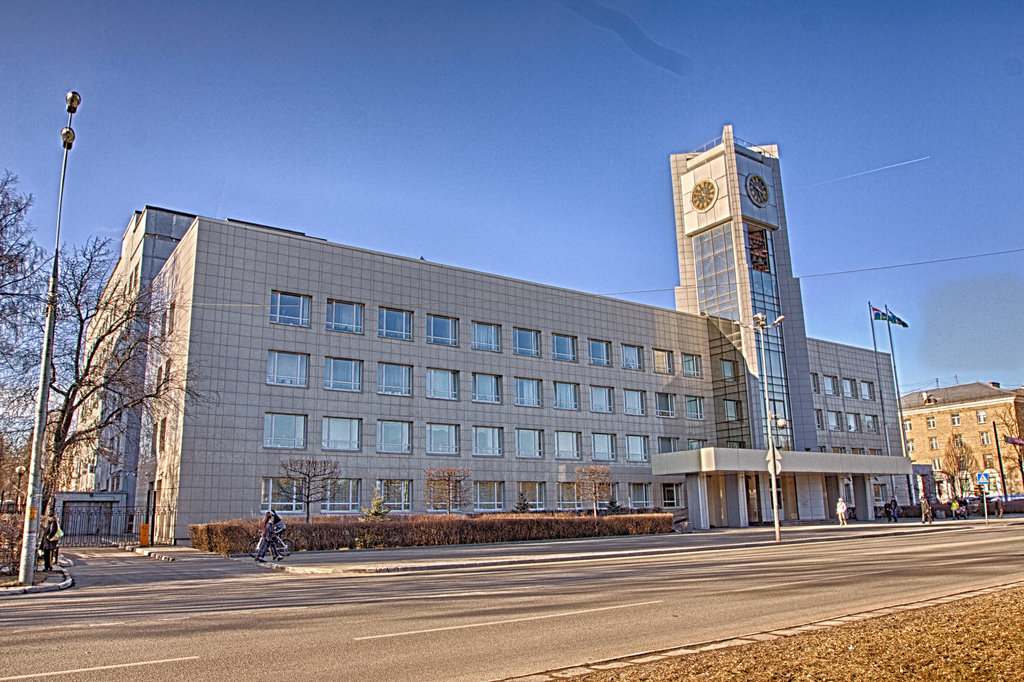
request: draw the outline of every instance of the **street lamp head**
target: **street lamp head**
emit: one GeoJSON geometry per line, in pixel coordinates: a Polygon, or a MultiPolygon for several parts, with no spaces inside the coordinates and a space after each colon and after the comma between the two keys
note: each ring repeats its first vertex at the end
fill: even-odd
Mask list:
{"type": "Polygon", "coordinates": [[[27,470],[25,466],[21,465],[20,465],[15,468],[15,473],[19,476],[21,476],[25,474],[27,470]]]}
{"type": "Polygon", "coordinates": [[[779,429],[785,429],[788,424],[787,420],[783,417],[778,417],[776,421],[776,424],[779,429]]]}
{"type": "Polygon", "coordinates": [[[61,137],[63,144],[64,149],[70,150],[72,147],[75,140],[75,134],[73,130],[69,127],[64,127],[61,132],[61,137]]]}
{"type": "Polygon", "coordinates": [[[753,315],[753,320],[756,326],[763,328],[766,324],[767,317],[764,313],[760,312],[753,315]]]}
{"type": "Polygon", "coordinates": [[[67,109],[68,113],[72,114],[76,113],[77,109],[81,102],[81,96],[76,91],[71,91],[66,94],[67,109]]]}
{"type": "Polygon", "coordinates": [[[773,327],[781,323],[785,319],[785,315],[780,314],[777,318],[772,324],[771,326],[773,327]]]}

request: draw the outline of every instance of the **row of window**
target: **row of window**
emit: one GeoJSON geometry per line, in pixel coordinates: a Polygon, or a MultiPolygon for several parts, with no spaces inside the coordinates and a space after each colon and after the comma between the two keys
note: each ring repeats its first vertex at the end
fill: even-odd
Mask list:
{"type": "MultiPolygon", "coordinates": [[[[837,454],[869,454],[875,456],[881,456],[883,453],[881,449],[860,447],[832,446],[831,448],[831,452],[837,454]]],[[[823,445],[818,448],[820,452],[825,453],[830,451],[829,447],[823,445]]]]}
{"type": "Polygon", "coordinates": [[[845,422],[843,412],[830,410],[826,412],[820,409],[814,409],[816,428],[820,430],[826,430],[826,413],[827,415],[827,431],[837,431],[879,433],[878,416],[870,414],[862,414],[849,412],[845,414],[845,422]]]}
{"type": "MultiPolygon", "coordinates": [[[[308,355],[277,351],[268,351],[267,384],[303,387],[308,386],[308,355]]],[[[363,362],[359,360],[327,357],[324,361],[324,389],[357,392],[362,391],[363,362]]],[[[380,362],[377,367],[377,394],[395,396],[412,396],[412,366],[380,362]]],[[[452,369],[426,369],[426,398],[456,401],[460,399],[460,373],[452,369]]],[[[472,402],[502,404],[504,378],[499,375],[472,373],[472,402]]],[[[514,377],[514,405],[526,407],[543,407],[543,383],[541,379],[514,377]]],[[[552,381],[552,405],[555,409],[580,410],[580,384],[552,381]]],[[[589,386],[590,412],[609,413],[614,412],[614,388],[602,386],[589,386]]],[[[622,410],[624,414],[642,416],[647,414],[647,394],[644,390],[622,389],[622,410]]],[[[676,394],[657,392],[655,396],[655,414],[660,417],[676,417],[676,394]]],[[[685,415],[687,419],[704,420],[704,398],[700,396],[684,396],[685,415]]]]}
{"type": "MultiPolygon", "coordinates": [[[[529,510],[538,511],[548,509],[547,483],[543,481],[520,481],[515,483],[515,500],[510,504],[506,497],[506,481],[474,481],[472,487],[473,500],[455,500],[451,510],[486,512],[511,510],[521,498],[529,510]]],[[[305,506],[300,480],[286,478],[262,478],[261,510],[294,513],[305,512],[305,506]]],[[[320,513],[352,513],[361,511],[364,493],[361,479],[340,479],[330,480],[325,498],[320,504],[320,513]]],[[[412,512],[412,480],[392,479],[380,479],[374,482],[387,509],[398,512],[412,512]]],[[[644,509],[653,507],[652,484],[648,482],[626,484],[627,497],[623,500],[618,495],[620,486],[616,483],[608,484],[607,499],[599,503],[599,507],[606,508],[611,500],[624,502],[629,508],[644,509]]],[[[573,482],[555,482],[555,508],[559,510],[579,510],[584,508],[584,502],[573,482]]],[[[662,508],[677,508],[683,504],[682,484],[677,483],[661,483],[662,508]]],[[[448,511],[448,502],[440,503],[427,494],[427,511],[448,511]]]]}
{"type": "MultiPolygon", "coordinates": [[[[980,445],[987,446],[992,444],[992,434],[986,430],[978,433],[980,445]]],[[[929,437],[929,450],[940,450],[939,437],[929,437]]],[[[953,434],[953,444],[958,447],[964,447],[963,434],[953,434]]],[[[908,452],[915,452],[915,444],[914,439],[906,439],[908,452]]]]}
{"type": "MultiPolygon", "coordinates": [[[[555,458],[580,460],[583,456],[583,433],[575,431],[554,430],[553,441],[546,445],[544,429],[514,428],[514,455],[519,458],[543,458],[552,445],[555,458]]],[[[621,454],[627,462],[648,462],[648,436],[635,434],[594,433],[590,436],[590,455],[594,461],[615,461],[621,454]]],[[[306,415],[267,413],[264,419],[264,448],[302,449],[306,447],[306,415]]],[[[327,451],[362,452],[362,420],[357,418],[323,417],[321,447],[327,451]]],[[[391,454],[411,454],[413,450],[413,422],[394,420],[377,420],[375,452],[391,454]]],[[[426,423],[424,449],[427,454],[457,456],[462,454],[462,428],[459,424],[426,423]]],[[[505,453],[505,429],[497,426],[472,426],[471,454],[476,456],[502,457],[505,453]]],[[[672,452],[680,449],[680,439],[673,437],[657,437],[658,452],[672,452]]],[[[706,447],[706,440],[693,438],[686,440],[688,450],[706,447]]]]}
{"type": "MultiPolygon", "coordinates": [[[[975,410],[976,423],[980,424],[987,423],[987,410],[975,410]]],[[[951,426],[955,427],[962,425],[960,413],[950,413],[951,426]]],[[[936,416],[926,416],[926,427],[930,430],[936,428],[936,416]]],[[[912,431],[912,421],[909,419],[904,419],[904,428],[906,432],[912,431]]]]}
{"type": "MultiPolygon", "coordinates": [[[[873,401],[875,394],[873,382],[851,379],[841,378],[842,396],[846,398],[873,401]]],[[[840,385],[840,380],[837,376],[821,375],[820,380],[818,373],[811,373],[811,379],[812,389],[815,394],[821,393],[823,387],[825,396],[834,396],[839,395],[840,385]]]]}
{"type": "MultiPolygon", "coordinates": [[[[310,296],[272,291],[269,321],[276,324],[309,327],[310,296]]],[[[363,334],[363,304],[328,299],[325,326],[326,330],[363,334]]],[[[413,340],[413,312],[405,310],[379,307],[377,334],[381,338],[413,340]]],[[[426,314],[425,339],[429,345],[459,346],[459,318],[426,314]]],[[[472,321],[471,348],[495,352],[502,352],[502,328],[500,324],[472,321]]],[[[541,332],[537,330],[512,327],[512,354],[530,357],[541,357],[541,332]]],[[[576,336],[551,333],[551,359],[570,362],[579,361],[579,340],[576,336]]],[[[600,366],[612,366],[613,342],[597,339],[586,339],[588,364],[600,366]]],[[[645,369],[645,349],[641,346],[622,343],[620,347],[620,368],[641,371],[645,369]]],[[[651,365],[655,373],[676,374],[675,355],[671,350],[651,349],[651,365]]],[[[701,355],[682,353],[682,374],[688,377],[702,377],[701,355]]]]}

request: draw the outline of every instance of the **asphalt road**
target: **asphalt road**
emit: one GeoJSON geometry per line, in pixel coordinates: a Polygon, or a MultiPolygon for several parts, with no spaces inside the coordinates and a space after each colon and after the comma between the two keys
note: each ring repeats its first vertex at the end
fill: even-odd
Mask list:
{"type": "Polygon", "coordinates": [[[298,575],[269,571],[245,562],[207,556],[168,564],[117,550],[65,550],[75,561],[75,588],[61,592],[5,598],[0,604],[0,679],[133,680],[222,679],[455,680],[495,680],[582,663],[770,630],[1024,579],[1024,524],[989,528],[950,527],[924,534],[761,547],[690,551],[667,556],[361,576],[298,575]]]}

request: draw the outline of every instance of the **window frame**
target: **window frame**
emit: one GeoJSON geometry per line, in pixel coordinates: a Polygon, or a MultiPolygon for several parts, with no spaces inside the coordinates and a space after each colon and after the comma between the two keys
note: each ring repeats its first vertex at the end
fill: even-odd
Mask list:
{"type": "Polygon", "coordinates": [[[325,330],[355,334],[364,334],[363,320],[364,304],[334,299],[328,299],[327,303],[325,319],[325,330]],[[336,321],[338,307],[351,306],[353,322],[349,323],[336,321]]]}
{"type": "Polygon", "coordinates": [[[486,404],[501,404],[502,400],[502,376],[483,373],[472,373],[471,401],[486,404]],[[481,391],[480,386],[480,378],[485,378],[490,379],[494,389],[493,393],[486,394],[481,391]]]}
{"type": "Polygon", "coordinates": [[[655,374],[671,375],[675,374],[674,359],[674,353],[670,350],[655,349],[652,349],[653,366],[653,370],[655,374]]]}
{"type": "Polygon", "coordinates": [[[496,324],[474,321],[471,323],[472,335],[471,346],[473,349],[482,350],[493,352],[501,352],[501,325],[496,324]],[[493,334],[493,341],[489,342],[480,340],[479,331],[488,328],[493,334]]]}
{"type": "Polygon", "coordinates": [[[570,362],[577,362],[577,337],[564,334],[552,333],[552,360],[570,362]],[[566,346],[561,349],[560,346],[566,346]]]}
{"type": "Polygon", "coordinates": [[[592,435],[592,459],[595,461],[616,461],[616,454],[615,433],[594,432],[592,435]],[[602,437],[608,445],[608,449],[598,449],[598,437],[602,437]],[[607,454],[609,456],[598,456],[607,454]]]}
{"type": "Polygon", "coordinates": [[[631,463],[647,463],[650,459],[650,450],[647,436],[638,434],[626,434],[626,441],[625,461],[631,463]],[[637,444],[641,447],[638,452],[633,449],[633,444],[637,444]]]}
{"type": "Polygon", "coordinates": [[[656,392],[656,416],[664,418],[674,418],[677,416],[676,411],[676,398],[675,394],[669,393],[656,392]],[[664,407],[662,406],[663,398],[667,400],[664,407]]]}
{"type": "Polygon", "coordinates": [[[382,454],[396,454],[407,455],[412,454],[412,422],[397,420],[384,420],[378,419],[376,422],[376,435],[375,452],[382,454]],[[401,425],[402,433],[402,442],[399,444],[401,449],[384,449],[385,444],[391,445],[396,444],[389,441],[384,441],[384,429],[389,425],[401,425]]]}
{"type": "Polygon", "coordinates": [[[378,337],[398,340],[413,341],[413,312],[405,310],[383,306],[378,307],[378,337]],[[396,327],[392,325],[393,315],[405,323],[396,327]]]}
{"type": "Polygon", "coordinates": [[[425,451],[427,455],[448,456],[459,456],[460,452],[459,443],[460,430],[458,424],[448,424],[444,423],[428,422],[426,425],[426,444],[425,451]],[[439,444],[435,439],[436,435],[441,433],[444,429],[446,444],[439,444]]]}
{"type": "MultiPolygon", "coordinates": [[[[362,361],[348,358],[328,357],[324,357],[324,377],[323,386],[325,390],[352,392],[361,392],[362,388],[362,361]],[[336,372],[335,365],[336,362],[341,363],[351,363],[352,373],[352,379],[347,382],[341,379],[334,378],[336,372]]],[[[341,365],[343,370],[345,365],[341,365]]]]}
{"type": "Polygon", "coordinates": [[[458,347],[458,318],[447,316],[431,314],[426,314],[426,343],[433,345],[440,345],[450,347],[458,347]],[[437,326],[443,323],[447,326],[446,334],[438,334],[437,326]]]}
{"type": "Polygon", "coordinates": [[[320,512],[326,514],[338,514],[360,512],[360,497],[361,479],[339,478],[328,480],[325,500],[320,503],[320,512]],[[347,489],[346,502],[337,502],[332,499],[336,493],[335,487],[339,488],[343,486],[347,489]]]}
{"type": "Polygon", "coordinates": [[[699,396],[685,395],[685,415],[687,420],[696,420],[701,421],[705,419],[704,400],[704,396],[699,396]]]}
{"type": "Polygon", "coordinates": [[[698,378],[703,377],[702,356],[697,354],[684,353],[682,357],[683,376],[691,378],[698,378]]]}
{"type": "Polygon", "coordinates": [[[513,330],[513,355],[528,357],[540,357],[540,332],[536,330],[514,327],[513,330]],[[528,338],[533,340],[532,349],[521,345],[522,338],[528,338]]]}
{"type": "Polygon", "coordinates": [[[623,414],[631,416],[646,416],[646,402],[645,397],[646,391],[635,389],[623,389],[623,395],[624,405],[623,414]],[[638,400],[637,404],[631,407],[630,402],[630,397],[636,397],[638,400]]]}
{"type": "Polygon", "coordinates": [[[359,452],[362,448],[361,438],[362,436],[362,420],[358,418],[346,417],[338,417],[324,416],[322,419],[322,429],[321,448],[325,451],[359,452]],[[350,438],[347,440],[333,440],[329,438],[332,425],[333,422],[351,422],[347,426],[350,438]],[[355,430],[355,439],[351,441],[351,432],[353,425],[355,430]],[[334,445],[339,442],[342,445],[334,445]]]}
{"type": "Polygon", "coordinates": [[[588,364],[596,366],[611,366],[612,362],[611,358],[612,346],[611,342],[592,339],[588,339],[588,364]],[[603,360],[594,355],[594,350],[595,346],[603,349],[603,360]]]}
{"type": "Polygon", "coordinates": [[[307,295],[297,294],[276,290],[272,290],[269,311],[269,323],[274,324],[309,328],[310,324],[311,297],[307,295]],[[281,310],[298,306],[297,316],[286,314],[281,310]],[[299,299],[295,302],[282,302],[281,297],[289,297],[299,299]]]}
{"type": "MultiPolygon", "coordinates": [[[[503,428],[498,426],[484,426],[474,425],[472,428],[472,455],[479,457],[502,457],[504,453],[503,444],[503,428]],[[479,448],[478,433],[490,432],[496,443],[496,447],[497,452],[485,452],[484,449],[479,448]]],[[[495,449],[494,447],[486,449],[495,449]]]]}
{"type": "Polygon", "coordinates": [[[542,380],[523,377],[515,377],[515,386],[514,405],[522,407],[538,408],[542,407],[542,380]],[[531,384],[535,389],[535,398],[532,399],[527,397],[521,392],[520,388],[531,384]]]}
{"type": "Polygon", "coordinates": [[[440,368],[426,368],[426,390],[425,397],[428,399],[438,400],[459,401],[459,372],[456,370],[452,370],[440,368]],[[439,377],[444,377],[441,387],[438,385],[439,377]]]}
{"type": "Polygon", "coordinates": [[[643,347],[629,344],[621,344],[621,368],[626,370],[635,371],[643,371],[643,347]],[[627,350],[629,351],[628,355],[632,355],[636,358],[631,357],[627,358],[627,350]]]}
{"type": "Polygon", "coordinates": [[[282,386],[302,388],[308,387],[308,370],[309,358],[308,354],[274,350],[268,350],[267,363],[267,374],[266,381],[267,385],[282,386]],[[295,358],[297,362],[295,376],[282,374],[279,369],[281,357],[295,358]]]}
{"type": "Polygon", "coordinates": [[[514,435],[515,441],[515,457],[519,459],[544,459],[543,436],[543,430],[539,429],[525,428],[516,427],[514,435]],[[520,435],[531,434],[536,437],[536,448],[530,450],[533,454],[523,454],[526,450],[521,448],[520,435]]]}
{"type": "Polygon", "coordinates": [[[308,418],[303,414],[266,412],[264,416],[264,440],[263,447],[270,449],[284,449],[301,450],[306,448],[307,439],[306,434],[308,418]],[[292,429],[294,435],[290,440],[283,437],[275,435],[278,427],[277,422],[279,417],[289,417],[295,420],[292,429]]]}
{"type": "Polygon", "coordinates": [[[378,364],[378,377],[377,394],[401,397],[412,397],[412,366],[393,363],[386,363],[382,362],[378,364]],[[388,378],[388,369],[402,369],[404,375],[402,384],[392,384],[386,383],[394,378],[388,378]]]}
{"type": "Polygon", "coordinates": [[[579,385],[571,382],[567,382],[553,381],[553,408],[561,410],[579,410],[579,385]],[[568,400],[564,400],[565,396],[560,396],[560,388],[569,392],[568,400]]]}
{"type": "Polygon", "coordinates": [[[582,460],[582,436],[581,432],[556,430],[555,433],[555,449],[554,458],[560,460],[582,460]],[[570,446],[568,448],[562,447],[566,445],[570,446]]]}

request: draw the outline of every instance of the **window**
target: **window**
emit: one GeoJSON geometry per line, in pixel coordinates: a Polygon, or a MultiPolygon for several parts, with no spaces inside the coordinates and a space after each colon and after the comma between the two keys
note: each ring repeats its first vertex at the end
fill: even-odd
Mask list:
{"type": "Polygon", "coordinates": [[[878,433],[878,419],[876,415],[865,414],[863,417],[863,421],[864,431],[868,433],[878,433]]]}
{"type": "Polygon", "coordinates": [[[334,390],[351,391],[357,392],[361,390],[361,378],[362,362],[357,360],[326,357],[324,364],[324,389],[334,390]]]}
{"type": "Polygon", "coordinates": [[[499,457],[502,455],[502,429],[498,427],[473,426],[473,455],[499,457]]]}
{"type": "Polygon", "coordinates": [[[842,380],[843,386],[843,393],[844,397],[849,398],[856,398],[856,384],[855,380],[845,378],[842,380]]]}
{"type": "Polygon", "coordinates": [[[903,423],[905,432],[911,432],[912,430],[912,423],[910,419],[906,419],[903,423]]]}
{"type": "Polygon", "coordinates": [[[936,437],[929,437],[929,450],[939,450],[938,438],[936,437]]]}
{"type": "Polygon", "coordinates": [[[590,386],[590,408],[591,412],[610,413],[613,411],[612,393],[612,388],[608,387],[590,386]]]}
{"type": "Polygon", "coordinates": [[[962,434],[954,434],[952,438],[953,438],[953,444],[955,447],[962,448],[964,445],[962,434]]]}
{"type": "Polygon", "coordinates": [[[380,308],[378,318],[378,337],[406,340],[412,340],[412,312],[386,308],[380,308]]]}
{"type": "Polygon", "coordinates": [[[915,448],[914,441],[913,439],[909,439],[906,441],[907,447],[907,451],[910,452],[915,452],[915,448]]]}
{"type": "Polygon", "coordinates": [[[670,417],[674,418],[676,416],[675,395],[667,393],[656,393],[656,414],[660,417],[670,417]]]}
{"type": "Polygon", "coordinates": [[[979,433],[981,445],[991,445],[991,435],[988,431],[984,431],[979,433]]]}
{"type": "Polygon", "coordinates": [[[828,411],[828,418],[829,430],[834,431],[842,431],[842,413],[838,411],[828,411]]]}
{"type": "MultiPolygon", "coordinates": [[[[707,446],[706,440],[702,439],[691,439],[693,438],[687,440],[687,450],[692,450],[699,449],[703,448],[707,446]]],[[[732,447],[727,443],[727,447],[732,447]]],[[[742,447],[742,443],[741,445],[735,447],[742,447]]]]}
{"type": "Polygon", "coordinates": [[[384,506],[392,511],[400,511],[409,512],[412,508],[411,496],[412,496],[412,480],[402,480],[386,479],[378,481],[379,488],[384,501],[384,506]]]}
{"type": "Polygon", "coordinates": [[[682,506],[683,495],[682,492],[682,484],[678,483],[662,483],[662,504],[663,508],[677,508],[682,506]]]}
{"type": "Polygon", "coordinates": [[[308,383],[308,355],[275,351],[268,351],[267,376],[266,384],[302,387],[306,387],[308,383]]]}
{"type": "Polygon", "coordinates": [[[739,400],[725,399],[723,403],[725,421],[737,421],[741,419],[740,413],[741,407],[741,403],[739,400]]]}
{"type": "Polygon", "coordinates": [[[558,459],[580,459],[581,455],[580,441],[582,436],[577,432],[561,431],[555,431],[555,457],[558,459]]]}
{"type": "Polygon", "coordinates": [[[734,382],[737,378],[737,372],[736,370],[737,366],[735,361],[722,359],[721,362],[722,379],[727,382],[734,382]]]}
{"type": "Polygon", "coordinates": [[[630,462],[644,462],[648,461],[648,444],[646,436],[636,435],[626,435],[626,460],[630,462]]]}
{"type": "Polygon", "coordinates": [[[685,396],[686,408],[686,419],[703,420],[704,418],[704,401],[703,397],[697,396],[685,396]]]}
{"type": "Polygon", "coordinates": [[[385,453],[411,454],[411,423],[398,421],[380,420],[377,424],[377,452],[385,453]]]}
{"type": "Polygon", "coordinates": [[[817,430],[824,430],[824,420],[823,413],[821,409],[815,409],[814,411],[816,427],[817,430]]]}
{"type": "Polygon", "coordinates": [[[357,451],[361,449],[360,436],[360,420],[351,418],[324,417],[322,423],[322,449],[330,450],[357,451]]]}
{"type": "Polygon", "coordinates": [[[326,330],[360,334],[363,333],[363,304],[328,300],[326,311],[326,330]]]}
{"type": "Polygon", "coordinates": [[[427,441],[426,450],[427,454],[452,455],[459,455],[458,442],[458,425],[438,424],[427,423],[427,441]]]}
{"type": "Polygon", "coordinates": [[[333,479],[328,482],[325,499],[321,504],[321,513],[332,513],[355,512],[360,511],[359,498],[359,479],[333,479]]]}
{"type": "Polygon", "coordinates": [[[264,432],[264,447],[273,448],[283,448],[298,449],[305,448],[305,415],[266,413],[265,417],[264,432]]]}
{"type": "Polygon", "coordinates": [[[626,389],[623,391],[624,397],[624,413],[628,415],[637,415],[641,416],[645,414],[645,395],[643,391],[626,389]]]}
{"type": "Polygon", "coordinates": [[[699,355],[683,354],[683,375],[689,377],[702,377],[702,360],[699,355]]]}
{"type": "Polygon", "coordinates": [[[426,378],[427,380],[426,397],[434,399],[453,400],[458,400],[458,372],[450,370],[438,369],[428,369],[426,378]]]}
{"type": "Polygon", "coordinates": [[[517,497],[525,501],[529,510],[534,511],[543,510],[545,507],[545,482],[521,481],[517,483],[517,497]]]}
{"type": "Polygon", "coordinates": [[[580,387],[576,384],[561,382],[554,382],[554,408],[559,409],[579,410],[579,400],[578,395],[580,387]]]}
{"type": "Polygon", "coordinates": [[[308,327],[309,323],[310,297],[273,291],[271,295],[271,300],[269,322],[279,324],[308,327]]]}
{"type": "Polygon", "coordinates": [[[653,505],[651,497],[651,487],[650,483],[629,483],[629,506],[634,509],[651,508],[653,505]]]}
{"type": "Polygon", "coordinates": [[[825,375],[823,378],[824,380],[824,391],[825,395],[832,396],[837,395],[837,377],[825,375]]]}
{"type": "Polygon", "coordinates": [[[679,439],[675,437],[663,437],[658,437],[658,452],[661,453],[674,452],[679,450],[679,439]]]}
{"type": "Polygon", "coordinates": [[[479,402],[497,404],[501,402],[501,376],[482,374],[473,374],[472,379],[472,401],[479,402]]]}
{"type": "Polygon", "coordinates": [[[475,322],[472,323],[472,347],[476,349],[500,352],[501,348],[500,343],[500,326],[495,324],[475,322]]]}
{"type": "Polygon", "coordinates": [[[643,350],[641,347],[622,344],[622,369],[641,370],[643,369],[642,361],[643,355],[643,350]]]}
{"type": "Polygon", "coordinates": [[[539,342],[539,332],[536,331],[514,328],[513,333],[513,353],[517,355],[536,357],[540,355],[539,342]]]}
{"type": "Polygon", "coordinates": [[[664,374],[674,374],[674,357],[672,351],[668,351],[653,349],[654,367],[654,372],[664,374]]]}
{"type": "Polygon", "coordinates": [[[816,373],[810,373],[812,392],[816,394],[820,393],[820,386],[819,375],[816,373]]]}
{"type": "Polygon", "coordinates": [[[575,510],[583,508],[582,502],[577,500],[575,486],[573,482],[557,482],[558,504],[558,510],[575,510]]]}
{"type": "Polygon", "coordinates": [[[593,459],[599,461],[610,461],[615,459],[615,438],[614,434],[597,433],[592,434],[593,454],[593,459]]]}
{"type": "Polygon", "coordinates": [[[926,423],[927,429],[936,429],[936,421],[934,416],[926,417],[926,423]]]}
{"type": "Polygon", "coordinates": [[[611,362],[611,344],[605,341],[589,340],[588,345],[589,363],[593,365],[606,366],[610,366],[611,362]]]}
{"type": "Polygon", "coordinates": [[[864,381],[860,381],[860,399],[867,401],[874,401],[874,387],[872,382],[864,381]]]}
{"type": "Polygon", "coordinates": [[[951,426],[961,426],[961,421],[959,413],[954,413],[950,415],[951,417],[951,426]]]}
{"type": "Polygon", "coordinates": [[[516,456],[522,458],[539,458],[543,457],[542,440],[543,431],[534,429],[516,429],[516,456]]]}
{"type": "Polygon", "coordinates": [[[552,358],[556,360],[571,361],[576,362],[576,338],[569,336],[557,334],[552,334],[552,358]]]}
{"type": "Polygon", "coordinates": [[[847,413],[846,416],[847,427],[847,431],[852,432],[857,432],[859,429],[859,415],[856,413],[847,413]]]}
{"type": "Polygon", "coordinates": [[[504,487],[504,483],[500,481],[474,481],[475,498],[474,510],[483,512],[490,511],[499,511],[503,509],[504,487]]]}
{"type": "Polygon", "coordinates": [[[426,339],[427,343],[440,345],[453,346],[458,346],[457,333],[457,320],[453,318],[431,315],[427,314],[427,320],[426,339]]]}
{"type": "Polygon", "coordinates": [[[377,392],[381,394],[401,396],[411,396],[412,391],[411,384],[411,366],[382,363],[378,365],[378,385],[377,392]]]}
{"type": "Polygon", "coordinates": [[[986,423],[987,419],[987,414],[986,410],[976,410],[977,423],[986,423]]]}
{"type": "Polygon", "coordinates": [[[541,381],[535,379],[515,378],[515,405],[520,406],[537,407],[541,407],[541,381]]]}
{"type": "Polygon", "coordinates": [[[933,469],[937,471],[941,471],[942,469],[942,464],[941,459],[937,458],[936,459],[932,459],[932,465],[933,469]]]}
{"type": "Polygon", "coordinates": [[[301,485],[299,481],[288,478],[262,478],[261,512],[272,511],[293,513],[304,511],[304,505],[301,499],[301,485]]]}

